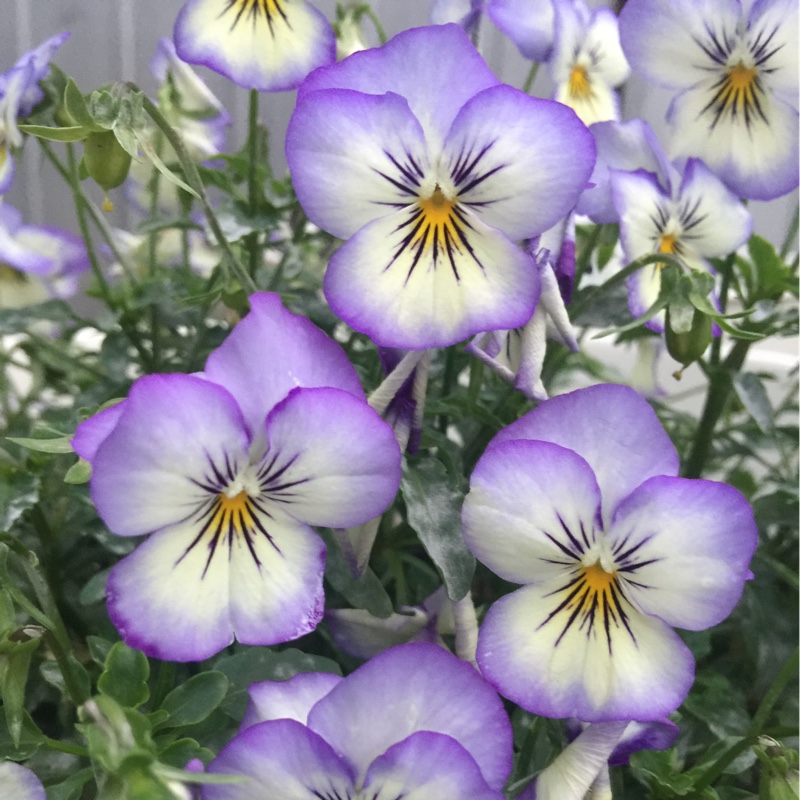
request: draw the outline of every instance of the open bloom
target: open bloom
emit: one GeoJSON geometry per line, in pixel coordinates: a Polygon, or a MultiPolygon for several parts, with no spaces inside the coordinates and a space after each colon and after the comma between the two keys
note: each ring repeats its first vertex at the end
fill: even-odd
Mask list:
{"type": "Polygon", "coordinates": [[[601,7],[590,11],[583,0],[562,0],[556,5],[555,40],[553,52],[549,62],[550,71],[556,83],[555,99],[572,108],[586,125],[619,118],[619,102],[614,88],[626,80],[630,71],[619,42],[617,15],[608,8],[601,7]]]}
{"type": "Polygon", "coordinates": [[[209,766],[209,772],[247,777],[249,782],[203,787],[203,800],[248,800],[255,796],[281,800],[390,800],[397,798],[468,798],[472,800],[503,800],[502,788],[512,765],[511,726],[500,699],[474,668],[434,644],[417,643],[398,646],[382,653],[345,678],[323,673],[302,673],[285,682],[266,682],[250,686],[251,704],[240,732],[209,766]]]}
{"type": "Polygon", "coordinates": [[[673,149],[675,156],[701,158],[741,197],[766,200],[783,195],[798,186],[798,79],[797,2],[790,0],[628,0],[620,16],[620,34],[623,50],[634,69],[649,80],[679,91],[667,113],[674,130],[673,149]]]}
{"type": "Polygon", "coordinates": [[[698,631],[717,624],[729,614],[741,594],[758,535],[749,504],[735,488],[711,481],[677,478],[678,455],[648,404],[626,386],[600,385],[550,399],[499,433],[476,465],[463,512],[464,538],[474,554],[500,577],[525,586],[500,599],[489,610],[480,632],[476,659],[485,677],[503,694],[530,711],[549,717],[575,717],[583,721],[660,720],[682,702],[693,682],[693,657],[671,626],[698,631]]]}
{"type": "Polygon", "coordinates": [[[81,424],[72,443],[76,451],[92,465],[91,494],[101,516],[113,533],[123,536],[152,535],[112,570],[107,585],[107,608],[124,641],[148,654],[176,661],[202,660],[237,639],[247,644],[271,644],[295,638],[315,628],[323,612],[322,577],[325,547],[310,525],[341,527],[358,524],[381,513],[391,501],[399,484],[400,452],[391,430],[365,402],[358,378],[340,347],[307,321],[284,310],[277,295],[256,294],[251,297],[251,311],[209,359],[202,375],[150,375],[136,381],[127,399],[81,424]]]}
{"type": "Polygon", "coordinates": [[[72,233],[52,227],[25,225],[19,211],[6,203],[0,203],[0,307],[18,307],[52,298],[66,298],[75,293],[80,275],[89,268],[89,260],[82,240],[72,233]]]}
{"type": "Polygon", "coordinates": [[[477,332],[516,327],[530,319],[539,292],[538,277],[532,261],[513,242],[538,235],[567,214],[582,191],[595,159],[592,137],[571,111],[557,103],[533,98],[497,81],[460,27],[452,24],[404,31],[382,48],[360,52],[333,66],[317,70],[303,83],[287,135],[287,157],[298,197],[312,222],[346,241],[329,262],[323,288],[333,311],[352,327],[385,346],[419,349],[453,344],[477,332]]]}
{"type": "Polygon", "coordinates": [[[0,194],[5,193],[10,188],[14,174],[14,162],[11,149],[20,147],[22,143],[22,135],[17,126],[17,120],[26,117],[44,96],[37,83],[49,73],[49,63],[56,51],[68,37],[70,33],[63,33],[51,37],[36,48],[24,54],[8,72],[0,75],[0,194]]]}
{"type": "Polygon", "coordinates": [[[306,0],[188,0],[181,9],[176,20],[173,34],[177,53],[185,62],[204,65],[244,88],[273,92],[294,89],[310,71],[322,65],[334,62],[336,57],[336,44],[333,29],[325,16],[306,0]]]}

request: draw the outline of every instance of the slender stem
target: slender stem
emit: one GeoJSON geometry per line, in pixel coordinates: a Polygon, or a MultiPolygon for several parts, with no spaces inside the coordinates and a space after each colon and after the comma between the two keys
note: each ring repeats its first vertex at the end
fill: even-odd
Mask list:
{"type": "Polygon", "coordinates": [[[81,706],[88,700],[90,695],[85,692],[83,688],[77,680],[73,672],[72,665],[69,661],[68,656],[69,651],[64,648],[56,635],[48,631],[43,635],[54,656],[61,672],[64,680],[65,687],[72,703],[77,707],[81,706]]]}
{"type": "MultiPolygon", "coordinates": [[[[196,193],[215,238],[222,249],[228,266],[245,289],[249,292],[255,292],[258,288],[248,272],[239,261],[225,237],[215,213],[210,203],[195,163],[191,159],[183,143],[181,138],[165,119],[157,107],[146,95],[142,93],[143,108],[163,133],[174,149],[185,175],[187,182],[196,193]]],[[[129,83],[129,87],[132,91],[141,92],[135,84],[129,83]]]]}
{"type": "Polygon", "coordinates": [[[461,659],[471,664],[477,668],[476,657],[478,634],[478,621],[471,593],[469,591],[461,600],[453,602],[453,615],[455,631],[455,641],[456,655],[461,659]]]}
{"type": "Polygon", "coordinates": [[[387,44],[388,38],[379,18],[370,6],[367,6],[364,10],[364,12],[370,19],[374,27],[381,45],[387,44]]]}
{"type": "Polygon", "coordinates": [[[45,736],[41,741],[42,744],[49,749],[65,753],[80,757],[89,757],[89,752],[86,748],[57,740],[45,736]]]}
{"type": "Polygon", "coordinates": [[[522,91],[529,94],[534,82],[540,66],[539,62],[533,62],[522,87],[522,91]]]}
{"type": "Polygon", "coordinates": [[[798,230],[800,227],[800,204],[799,204],[793,216],[785,238],[780,250],[780,256],[785,261],[793,247],[797,247],[798,230]]]}
{"type": "Polygon", "coordinates": [[[582,278],[590,262],[592,253],[596,246],[602,231],[602,225],[595,225],[588,237],[586,244],[582,249],[580,254],[576,260],[575,269],[574,286],[574,290],[578,289],[582,278]]]}
{"type": "Polygon", "coordinates": [[[692,442],[692,447],[684,468],[684,478],[699,478],[702,474],[709,455],[716,425],[724,410],[730,392],[733,386],[733,379],[743,364],[751,343],[749,341],[739,340],[721,365],[717,365],[711,372],[707,396],[699,425],[692,442]]]}
{"type": "MultiPolygon", "coordinates": [[[[249,209],[251,216],[255,217],[260,204],[258,157],[258,134],[259,92],[255,89],[251,89],[249,95],[248,136],[247,142],[249,167],[248,180],[248,189],[249,209]]],[[[247,236],[246,243],[249,253],[249,273],[255,279],[259,264],[261,252],[259,241],[259,231],[254,231],[247,236]]]]}

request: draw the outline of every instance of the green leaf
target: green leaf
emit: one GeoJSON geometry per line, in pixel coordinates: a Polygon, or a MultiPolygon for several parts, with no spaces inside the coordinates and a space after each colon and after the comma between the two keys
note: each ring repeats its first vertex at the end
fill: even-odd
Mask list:
{"type": "Polygon", "coordinates": [[[393,612],[393,604],[381,581],[369,567],[360,577],[355,577],[332,532],[324,530],[320,532],[327,546],[325,576],[335,590],[356,608],[365,609],[375,616],[387,619],[393,612]]]}
{"type": "Polygon", "coordinates": [[[18,126],[20,130],[26,133],[46,140],[64,142],[73,142],[83,140],[92,131],[82,126],[55,127],[27,124],[22,124],[18,126]]]}
{"type": "Polygon", "coordinates": [[[129,647],[122,642],[117,642],[111,649],[106,660],[104,670],[98,681],[98,690],[103,694],[112,698],[124,707],[136,708],[145,702],[149,696],[149,689],[147,685],[147,679],[150,671],[148,659],[143,653],[129,647]]]}
{"type": "Polygon", "coordinates": [[[79,602],[82,606],[87,606],[102,602],[105,598],[105,591],[110,569],[110,567],[92,576],[81,590],[78,598],[79,602]]]}
{"type": "Polygon", "coordinates": [[[15,523],[22,515],[26,511],[34,506],[39,501],[40,480],[38,476],[29,473],[19,472],[11,472],[10,474],[4,475],[0,481],[0,531],[10,531],[15,523]]]}
{"type": "Polygon", "coordinates": [[[81,796],[85,785],[94,775],[93,771],[89,766],[71,775],[65,780],[60,783],[53,785],[49,785],[46,790],[48,800],[78,800],[81,796]]]}
{"type": "Polygon", "coordinates": [[[78,485],[87,483],[90,480],[92,471],[91,465],[88,461],[79,458],[77,462],[70,467],[64,477],[64,482],[70,484],[78,485]]]}
{"type": "MultiPolygon", "coordinates": [[[[58,663],[54,661],[44,661],[40,666],[40,672],[45,681],[59,690],[63,697],[68,697],[64,678],[58,663]]],[[[73,654],[69,653],[66,657],[68,662],[72,677],[76,679],[85,697],[91,696],[91,679],[86,669],[77,659],[73,654]]]]}
{"type": "Polygon", "coordinates": [[[461,531],[460,511],[464,495],[452,486],[442,463],[433,457],[417,459],[412,465],[404,461],[401,489],[407,508],[409,525],[415,530],[420,540],[442,576],[448,596],[454,602],[463,598],[469,590],[475,568],[475,559],[464,543],[461,531]]]}
{"type": "Polygon", "coordinates": [[[750,372],[739,372],[734,379],[734,387],[741,402],[764,433],[771,433],[774,429],[774,411],[766,390],[758,375],[750,372]]]}
{"type": "Polygon", "coordinates": [[[74,80],[69,78],[65,89],[64,100],[65,109],[69,115],[77,125],[96,131],[102,130],[102,127],[98,126],[89,110],[88,106],[84,97],[74,80]]]}
{"type": "Polygon", "coordinates": [[[229,685],[228,679],[222,672],[214,671],[200,673],[192,677],[169,693],[162,704],[161,708],[169,713],[170,717],[164,725],[168,727],[177,727],[195,724],[207,718],[219,705],[226,695],[229,685]]]}
{"type": "Polygon", "coordinates": [[[15,642],[12,650],[0,657],[0,661],[2,672],[2,682],[1,687],[3,704],[7,726],[14,746],[19,747],[21,742],[24,722],[24,715],[25,687],[33,653],[38,647],[41,640],[36,638],[23,641],[15,642]]]}
{"type": "Polygon", "coordinates": [[[65,435],[65,437],[41,439],[29,438],[6,437],[8,441],[34,451],[55,454],[75,453],[70,442],[71,437],[65,435]]]}
{"type": "Polygon", "coordinates": [[[14,744],[5,726],[0,727],[0,761],[7,759],[13,761],[23,761],[29,759],[39,748],[43,743],[45,738],[28,713],[23,710],[22,719],[22,729],[18,744],[14,744]]]}
{"type": "Polygon", "coordinates": [[[0,334],[11,334],[18,333],[43,320],[51,321],[60,324],[72,322],[76,320],[75,314],[65,302],[60,300],[54,300],[15,309],[0,309],[0,334]]]}
{"type": "Polygon", "coordinates": [[[169,169],[162,161],[146,137],[137,133],[136,138],[140,147],[150,160],[159,172],[172,182],[194,197],[200,198],[197,192],[169,169]]]}
{"type": "Polygon", "coordinates": [[[171,742],[164,747],[159,753],[159,762],[179,769],[184,767],[191,759],[198,758],[205,762],[214,756],[210,750],[201,746],[196,740],[189,738],[183,738],[176,741],[171,742]]]}
{"type": "Polygon", "coordinates": [[[112,128],[118,116],[119,102],[106,90],[97,90],[92,93],[88,104],[94,121],[101,130],[108,130],[112,128]]]}
{"type": "Polygon", "coordinates": [[[113,643],[101,637],[97,636],[89,635],[86,640],[90,655],[93,661],[100,666],[104,666],[110,651],[113,646],[113,643]]]}
{"type": "Polygon", "coordinates": [[[756,293],[758,299],[777,299],[787,287],[787,282],[791,281],[791,270],[785,265],[772,244],[761,237],[753,235],[748,242],[748,250],[755,269],[756,282],[757,286],[756,293]]]}

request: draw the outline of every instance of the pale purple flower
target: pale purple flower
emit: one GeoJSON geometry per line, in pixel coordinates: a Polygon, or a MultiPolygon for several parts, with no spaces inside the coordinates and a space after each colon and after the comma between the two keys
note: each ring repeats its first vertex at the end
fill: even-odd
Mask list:
{"type": "Polygon", "coordinates": [[[298,197],[311,221],[346,242],[330,260],[324,282],[325,293],[333,311],[356,330],[367,333],[380,345],[412,349],[448,346],[480,331],[514,328],[530,319],[539,291],[538,275],[530,259],[514,242],[538,235],[567,214],[582,191],[594,160],[593,141],[572,111],[559,104],[530,97],[498,82],[459,26],[449,25],[414,29],[401,33],[383,47],[357,53],[336,65],[316,71],[302,84],[287,135],[287,157],[298,197]]]}
{"type": "Polygon", "coordinates": [[[276,294],[256,294],[250,297],[251,310],[207,361],[203,374],[150,375],[137,380],[126,400],[81,423],[72,442],[77,453],[92,464],[91,493],[100,515],[114,534],[125,536],[152,535],[112,569],[107,585],[107,608],[124,641],[150,655],[179,662],[208,658],[236,639],[247,644],[275,644],[312,631],[322,616],[324,601],[322,586],[325,546],[310,526],[344,527],[361,523],[381,513],[394,498],[400,479],[400,452],[391,430],[366,403],[358,377],[340,347],[305,319],[285,310],[276,294]]]}
{"type": "Polygon", "coordinates": [[[700,157],[739,197],[766,200],[785,194],[798,186],[798,6],[796,0],[627,0],[620,17],[620,39],[626,55],[633,68],[650,81],[677,91],[667,114],[673,128],[672,151],[676,157],[700,157]]]}
{"type": "Polygon", "coordinates": [[[33,771],[11,761],[3,760],[0,764],[0,795],[6,800],[46,800],[46,793],[42,783],[33,771]]]}
{"type": "Polygon", "coordinates": [[[508,717],[499,698],[473,667],[433,644],[418,643],[398,646],[380,654],[345,678],[321,673],[304,673],[284,682],[266,682],[250,686],[251,703],[240,732],[208,767],[209,772],[247,777],[247,782],[203,787],[203,800],[249,800],[253,797],[291,797],[295,800],[354,800],[358,798],[468,798],[472,800],[503,800],[502,789],[512,763],[512,734],[508,717]]]}
{"type": "Polygon", "coordinates": [[[536,62],[546,61],[551,55],[554,41],[555,30],[555,9],[562,0],[489,0],[486,11],[489,17],[496,27],[510,39],[524,57],[536,62]]]}
{"type": "Polygon", "coordinates": [[[325,16],[307,0],[186,0],[176,20],[173,35],[177,52],[181,59],[192,64],[201,64],[223,75],[242,87],[267,92],[284,91],[296,88],[313,69],[334,62],[336,57],[336,42],[332,27],[325,16]]]}
{"type": "Polygon", "coordinates": [[[722,621],[733,609],[750,574],[748,566],[756,546],[757,532],[750,505],[736,489],[714,481],[679,479],[676,451],[648,404],[626,386],[600,385],[552,398],[497,434],[476,466],[462,515],[466,544],[481,561],[504,579],[524,586],[492,604],[480,630],[476,660],[483,674],[501,693],[535,714],[594,722],[620,720],[656,721],[675,710],[687,694],[694,677],[694,659],[672,627],[701,631],[722,621]]]}

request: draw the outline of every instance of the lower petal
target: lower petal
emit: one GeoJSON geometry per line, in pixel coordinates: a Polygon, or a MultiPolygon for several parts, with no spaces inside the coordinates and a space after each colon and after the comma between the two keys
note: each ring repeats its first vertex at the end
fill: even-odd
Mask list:
{"type": "Polygon", "coordinates": [[[390,748],[372,763],[368,771],[364,787],[366,796],[373,800],[447,800],[451,798],[468,798],[472,800],[503,800],[503,793],[489,788],[472,756],[454,739],[445,735],[424,731],[416,733],[390,748]]]}
{"type": "MultiPolygon", "coordinates": [[[[637,318],[645,314],[658,299],[661,288],[661,266],[657,264],[649,264],[637,270],[626,282],[628,293],[628,306],[632,315],[637,318]]],[[[658,333],[663,333],[665,328],[665,313],[661,311],[645,323],[646,327],[658,333]]]]}
{"type": "Polygon", "coordinates": [[[693,660],[690,652],[675,633],[661,620],[641,614],[623,599],[624,622],[618,610],[613,618],[604,621],[602,611],[591,617],[584,613],[574,616],[571,605],[553,613],[562,601],[559,585],[552,583],[542,586],[528,586],[502,598],[491,607],[480,630],[477,657],[482,673],[502,694],[533,713],[555,718],[574,717],[587,722],[633,719],[643,721],[660,719],[677,708],[686,696],[694,678],[693,660]]]}
{"type": "Polygon", "coordinates": [[[370,222],[340,248],[330,261],[323,286],[332,310],[353,328],[370,336],[378,345],[416,349],[449,346],[481,331],[516,328],[524,324],[531,317],[539,292],[538,276],[532,259],[515,246],[503,233],[482,223],[475,215],[465,210],[452,211],[446,222],[428,224],[413,206],[370,222]]]}

